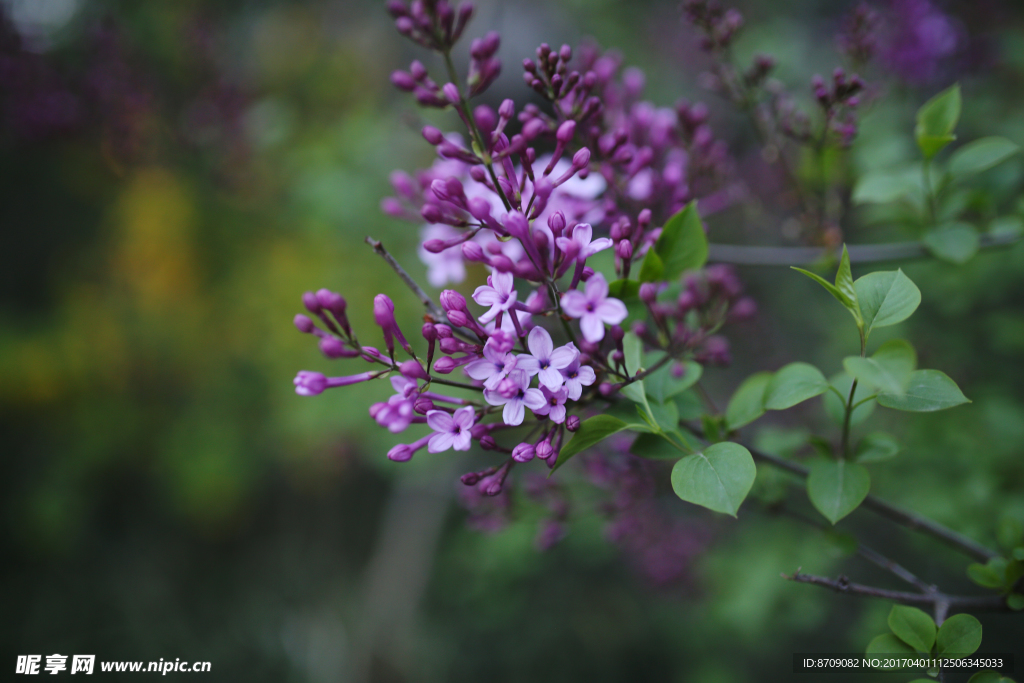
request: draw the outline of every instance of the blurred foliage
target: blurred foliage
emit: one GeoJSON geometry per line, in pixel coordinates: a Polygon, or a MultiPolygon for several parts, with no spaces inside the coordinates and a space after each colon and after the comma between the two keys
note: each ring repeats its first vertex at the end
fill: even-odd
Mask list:
{"type": "MultiPolygon", "coordinates": [[[[369,300],[379,291],[392,292],[402,320],[418,316],[418,303],[361,241],[378,236],[417,276],[416,231],[378,213],[390,170],[427,164],[430,153],[417,134],[420,113],[389,89],[387,74],[411,59],[378,3],[265,0],[36,3],[73,8],[64,19],[30,11],[31,1],[4,0],[0,187],[4,219],[0,239],[0,417],[5,437],[3,491],[4,661],[24,653],[95,653],[99,659],[210,659],[216,680],[371,680],[538,681],[696,680],[720,683],[790,679],[792,652],[860,650],[883,627],[888,606],[854,601],[782,581],[779,573],[849,571],[865,582],[889,580],[874,568],[844,557],[841,543],[749,505],[734,524],[675,505],[716,535],[683,586],[656,589],[638,578],[606,539],[592,500],[579,500],[568,539],[543,555],[532,548],[537,516],[524,507],[522,521],[493,536],[464,528],[461,514],[447,513],[432,560],[392,569],[396,583],[426,582],[422,602],[412,584],[413,615],[382,639],[370,627],[374,558],[403,486],[433,485],[447,502],[454,476],[432,485],[438,462],[390,463],[382,455],[394,441],[366,416],[367,392],[388,393],[381,385],[304,400],[290,390],[296,369],[326,369],[327,363],[290,322],[303,291],[325,286],[345,293],[356,329],[371,331],[369,300]]],[[[875,469],[878,493],[988,542],[1004,514],[1024,519],[1024,298],[1024,247],[1019,245],[957,266],[927,262],[905,266],[925,294],[920,313],[895,331],[916,343],[924,367],[946,368],[975,403],[933,416],[875,415],[905,445],[899,457],[875,469]]],[[[506,72],[488,98],[523,92],[515,64],[540,41],[558,43],[592,35],[648,71],[650,97],[660,103],[696,96],[701,60],[672,3],[571,2],[483,3],[471,35],[493,28],[503,31],[506,72]]],[[[802,278],[753,268],[740,272],[762,305],[759,319],[733,340],[736,368],[708,373],[709,390],[724,397],[749,372],[810,358],[830,374],[856,345],[839,310],[802,278]]],[[[1024,142],[1020,85],[1024,78],[1024,18],[1018,7],[992,1],[946,3],[973,40],[950,68],[965,86],[964,140],[996,133],[1024,142]]],[[[784,79],[798,85],[838,63],[830,40],[849,4],[809,0],[782,4],[740,2],[752,28],[740,48],[777,54],[784,79]]],[[[913,110],[937,88],[895,84],[865,122],[854,165],[862,171],[911,158],[913,110]]],[[[927,556],[921,576],[970,592],[962,560],[926,541],[888,533],[868,512],[847,522],[901,562],[927,556]]],[[[1024,628],[1010,616],[985,616],[985,651],[1020,651],[1024,628]]],[[[1006,206],[1019,194],[1022,166],[1017,161],[986,173],[997,196],[979,199],[1006,206]]],[[[769,241],[779,227],[736,228],[729,214],[711,222],[719,240],[769,241]]],[[[737,149],[752,150],[750,134],[720,102],[709,102],[737,149]]],[[[905,239],[888,221],[870,222],[850,242],[905,239]]],[[[813,425],[826,419],[816,405],[794,412],[813,425]]],[[[761,472],[758,487],[786,486],[761,472]]],[[[872,682],[901,678],[871,673],[872,682]]]]}

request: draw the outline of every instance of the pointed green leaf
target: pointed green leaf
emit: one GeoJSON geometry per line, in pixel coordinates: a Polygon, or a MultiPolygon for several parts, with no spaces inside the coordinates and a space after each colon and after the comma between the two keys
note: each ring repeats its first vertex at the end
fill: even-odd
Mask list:
{"type": "Polygon", "coordinates": [[[973,563],[967,567],[967,573],[970,579],[978,585],[986,588],[1001,589],[1004,583],[1005,559],[1002,566],[992,566],[991,563],[987,564],[973,563]]]}
{"type": "Polygon", "coordinates": [[[841,258],[835,281],[835,286],[842,296],[841,302],[850,311],[858,325],[862,326],[862,317],[853,280],[849,257],[846,245],[844,244],[841,258]]]}
{"type": "Polygon", "coordinates": [[[909,167],[902,168],[870,171],[861,176],[854,188],[851,199],[854,204],[875,203],[888,203],[913,193],[921,194],[923,186],[922,171],[920,163],[909,167]]]}
{"type": "Polygon", "coordinates": [[[859,463],[867,463],[880,462],[891,459],[898,454],[900,447],[898,443],[891,435],[881,432],[876,432],[865,435],[858,444],[855,450],[855,461],[859,463]]]}
{"type": "Polygon", "coordinates": [[[662,431],[671,431],[678,428],[679,418],[677,406],[671,401],[663,403],[649,403],[649,408],[656,424],[662,431]]]}
{"type": "Polygon", "coordinates": [[[776,372],[766,387],[764,398],[764,405],[767,410],[781,410],[786,409],[808,399],[821,394],[828,390],[828,384],[825,378],[819,370],[810,364],[797,362],[785,366],[776,372]]]}
{"type": "Polygon", "coordinates": [[[843,363],[845,371],[866,386],[898,396],[904,395],[912,373],[916,366],[916,353],[911,345],[904,340],[896,339],[885,342],[869,359],[856,356],[844,358],[843,363]]]}
{"type": "MultiPolygon", "coordinates": [[[[884,659],[890,658],[893,656],[900,656],[917,655],[916,651],[897,637],[889,632],[875,637],[868,645],[865,653],[868,657],[884,659]]],[[[878,668],[883,669],[886,667],[879,667],[878,668]]]]}
{"type": "Polygon", "coordinates": [[[954,152],[950,158],[949,169],[954,176],[963,177],[978,173],[993,167],[1006,160],[1020,151],[1020,146],[1003,137],[993,136],[979,139],[965,145],[954,152]]]}
{"type": "Polygon", "coordinates": [[[919,652],[924,653],[930,653],[936,637],[936,626],[934,620],[928,614],[917,608],[901,605],[894,605],[888,617],[888,624],[893,633],[903,641],[919,652]]]}
{"type": "Polygon", "coordinates": [[[959,120],[961,109],[961,96],[959,84],[955,84],[932,98],[922,106],[918,112],[915,133],[920,150],[926,159],[932,158],[947,145],[956,138],[953,133],[959,120]]]}
{"type": "Polygon", "coordinates": [[[844,298],[844,295],[837,287],[818,275],[805,269],[791,266],[792,269],[803,274],[812,279],[823,287],[838,301],[845,306],[848,307],[849,302],[844,298]]]}
{"type": "Polygon", "coordinates": [[[642,458],[662,460],[670,459],[675,460],[688,452],[692,452],[693,448],[681,448],[685,443],[680,436],[680,443],[675,443],[664,435],[658,434],[640,434],[634,441],[629,450],[632,454],[642,458]]]}
{"type": "Polygon", "coordinates": [[[980,244],[980,236],[971,224],[956,222],[941,226],[927,233],[922,241],[932,254],[941,259],[957,264],[963,264],[972,258],[978,251],[980,244]]]}
{"type": "Polygon", "coordinates": [[[982,625],[976,618],[968,614],[958,614],[946,619],[938,631],[936,642],[936,650],[937,654],[948,657],[962,657],[975,653],[982,641],[982,625]]]}
{"type": "Polygon", "coordinates": [[[622,340],[624,356],[624,361],[628,375],[631,377],[635,375],[641,367],[642,349],[643,343],[633,332],[627,332],[624,336],[622,340]]]}
{"type": "Polygon", "coordinates": [[[1010,593],[1007,597],[1007,604],[1012,610],[1017,611],[1024,610],[1024,595],[1017,593],[1010,593]]]}
{"type": "Polygon", "coordinates": [[[576,454],[598,443],[604,439],[614,434],[627,429],[629,425],[616,417],[601,414],[584,420],[569,442],[562,447],[552,471],[556,470],[576,454]]]}
{"type": "Polygon", "coordinates": [[[870,476],[866,468],[861,465],[840,460],[820,460],[811,466],[807,482],[807,492],[812,503],[833,525],[856,509],[867,495],[870,488],[870,476]]]}
{"type": "Polygon", "coordinates": [[[687,206],[667,220],[658,239],[653,248],[662,261],[663,271],[660,276],[645,280],[641,269],[641,281],[662,280],[673,280],[687,270],[700,268],[705,264],[708,254],[708,241],[696,205],[696,201],[691,201],[687,206]]]}
{"type": "Polygon", "coordinates": [[[730,400],[726,410],[725,419],[730,430],[737,429],[755,420],[765,413],[764,400],[765,391],[773,376],[772,372],[760,372],[752,375],[742,382],[730,400]]]}
{"type": "Polygon", "coordinates": [[[1021,544],[1024,539],[1024,526],[1019,519],[1009,516],[1005,516],[1001,518],[997,527],[997,539],[1000,545],[1007,550],[1011,550],[1021,544]]]}
{"type": "Polygon", "coordinates": [[[609,284],[609,296],[625,301],[630,301],[638,299],[639,289],[641,282],[633,280],[620,279],[614,281],[609,284]]]}
{"type": "Polygon", "coordinates": [[[949,408],[966,403],[970,403],[953,380],[939,370],[917,370],[912,373],[905,393],[901,396],[884,392],[878,396],[878,404],[893,409],[916,412],[930,412],[949,408]]]}
{"type": "Polygon", "coordinates": [[[681,499],[734,517],[753,484],[756,476],[756,468],[752,456],[743,446],[729,442],[720,442],[712,445],[700,452],[682,458],[673,468],[671,478],[673,490],[681,499]]]}
{"type": "Polygon", "coordinates": [[[920,304],[921,296],[919,289],[901,270],[876,272],[863,276],[854,282],[865,327],[865,335],[869,335],[874,328],[894,325],[908,318],[920,304]]]}
{"type": "Polygon", "coordinates": [[[649,282],[667,279],[664,275],[665,271],[665,267],[661,258],[652,246],[648,251],[642,263],[639,276],[639,282],[649,282]]]}

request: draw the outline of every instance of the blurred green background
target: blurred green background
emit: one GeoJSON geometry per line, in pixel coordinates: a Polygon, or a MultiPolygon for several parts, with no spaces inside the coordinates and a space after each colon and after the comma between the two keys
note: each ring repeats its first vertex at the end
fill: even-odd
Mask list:
{"type": "MultiPolygon", "coordinates": [[[[395,33],[381,3],[364,0],[3,0],[0,45],[0,422],[3,432],[3,668],[19,654],[96,654],[99,660],[211,660],[211,681],[792,681],[792,652],[857,652],[885,627],[887,607],[784,582],[779,572],[847,573],[856,581],[889,585],[889,577],[844,553],[834,539],[748,504],[734,523],[665,497],[664,505],[712,538],[681,583],[654,587],[604,536],[601,517],[583,493],[565,541],[544,554],[533,549],[537,510],[517,505],[522,520],[493,535],[467,529],[455,499],[458,476],[480,455],[422,457],[401,466],[383,458],[396,439],[369,420],[367,397],[388,395],[387,386],[362,386],[309,399],[294,395],[290,380],[299,368],[340,374],[291,323],[303,291],[327,286],[346,295],[355,328],[372,337],[371,296],[389,291],[405,320],[415,320],[419,304],[362,242],[367,234],[381,239],[418,277],[417,228],[380,215],[390,170],[424,167],[432,155],[417,133],[424,114],[388,84],[387,74],[421,55],[395,33]]],[[[1019,245],[956,267],[928,262],[904,265],[925,294],[919,314],[895,331],[916,343],[924,366],[947,370],[975,403],[936,416],[875,416],[906,445],[900,458],[874,469],[874,491],[989,543],[1002,516],[1024,516],[1024,247],[1019,245]]],[[[717,131],[733,144],[741,174],[756,153],[742,120],[696,86],[705,64],[674,2],[482,2],[468,36],[500,30],[505,71],[486,101],[525,96],[517,65],[542,40],[557,45],[590,35],[648,73],[648,98],[667,106],[681,95],[710,101],[717,131]]],[[[918,82],[889,79],[886,100],[867,116],[855,161],[860,170],[909,158],[913,110],[931,94],[958,78],[966,91],[962,139],[998,133],[1024,143],[1024,12],[1014,3],[978,0],[943,4],[960,41],[935,75],[918,82]]],[[[843,313],[802,277],[750,267],[739,271],[762,308],[756,321],[731,332],[736,365],[707,373],[710,390],[722,402],[746,374],[801,358],[834,373],[855,346],[843,313]]],[[[850,1],[740,2],[749,24],[739,50],[773,52],[782,64],[779,76],[804,95],[809,77],[839,64],[833,37],[850,1]]],[[[926,579],[970,593],[961,558],[860,512],[845,523],[926,579]]],[[[780,243],[779,215],[755,201],[748,210],[710,219],[713,240],[780,243]]],[[[1015,161],[991,172],[975,199],[981,214],[1016,210],[1022,167],[1015,161]]],[[[984,652],[1015,651],[1024,667],[1022,619],[1013,615],[986,616],[984,652]]],[[[852,220],[844,228],[850,242],[908,238],[886,224],[852,220]]],[[[775,429],[828,424],[816,402],[775,422],[775,429]]],[[[874,674],[829,680],[905,680],[874,674]]]]}

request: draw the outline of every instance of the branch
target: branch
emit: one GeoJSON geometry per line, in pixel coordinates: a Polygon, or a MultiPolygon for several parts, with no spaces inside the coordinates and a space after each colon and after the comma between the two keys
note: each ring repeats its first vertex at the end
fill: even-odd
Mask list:
{"type": "MultiPolygon", "coordinates": [[[[997,557],[998,553],[959,533],[931,520],[903,510],[872,495],[868,495],[861,505],[894,522],[914,531],[918,531],[934,538],[981,562],[986,562],[993,557],[997,557]]],[[[803,477],[808,477],[808,469],[796,463],[747,447],[754,458],[803,477]]]]}
{"type": "Polygon", "coordinates": [[[390,254],[379,241],[367,236],[364,241],[371,246],[377,254],[383,258],[399,276],[410,290],[417,296],[431,314],[439,320],[448,320],[443,310],[437,306],[404,269],[390,254]]]}
{"type": "Polygon", "coordinates": [[[891,590],[850,582],[846,576],[841,575],[835,579],[815,575],[801,574],[799,568],[792,576],[782,575],[787,580],[821,586],[837,592],[856,596],[882,599],[905,604],[935,607],[944,606],[945,610],[954,610],[976,612],[996,612],[1011,611],[1002,596],[969,596],[951,595],[935,592],[926,594],[891,590]]]}
{"type": "MultiPolygon", "coordinates": [[[[710,244],[708,260],[712,262],[729,263],[740,265],[773,266],[812,265],[827,256],[837,257],[836,250],[822,247],[790,247],[710,244]]],[[[871,263],[898,260],[906,260],[927,257],[931,255],[926,246],[918,241],[847,246],[851,263],[871,263]]],[[[981,235],[980,248],[998,248],[1014,244],[1021,239],[1021,235],[981,235]]]]}

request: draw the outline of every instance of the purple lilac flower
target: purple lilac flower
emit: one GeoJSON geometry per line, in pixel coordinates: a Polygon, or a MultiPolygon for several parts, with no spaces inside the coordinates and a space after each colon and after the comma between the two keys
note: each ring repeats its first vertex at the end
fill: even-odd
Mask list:
{"type": "Polygon", "coordinates": [[[433,287],[442,287],[449,283],[461,283],[465,278],[465,263],[460,250],[452,248],[436,253],[429,252],[422,244],[430,240],[452,240],[460,237],[460,232],[451,226],[440,224],[424,226],[421,232],[421,243],[418,250],[419,257],[427,268],[427,280],[433,287]]]}
{"type": "Polygon", "coordinates": [[[596,273],[586,282],[584,291],[574,290],[565,293],[561,301],[563,310],[571,317],[580,319],[580,326],[584,337],[588,342],[597,343],[603,339],[605,333],[604,324],[615,325],[621,323],[629,314],[622,301],[608,297],[608,284],[603,275],[596,273]]]}
{"type": "Polygon", "coordinates": [[[470,405],[457,410],[451,415],[444,411],[438,410],[432,410],[427,413],[427,425],[436,432],[429,439],[427,452],[434,453],[442,452],[451,448],[455,450],[469,450],[472,439],[470,431],[476,420],[474,409],[470,405]]]}
{"type": "Polygon", "coordinates": [[[547,415],[551,420],[557,424],[562,424],[565,420],[566,414],[565,403],[567,399],[567,393],[564,387],[554,391],[549,390],[545,385],[540,388],[544,398],[544,404],[538,408],[533,409],[534,413],[540,415],[547,415]]]}
{"type": "Polygon", "coordinates": [[[465,368],[465,373],[470,377],[484,382],[484,388],[490,390],[496,389],[499,382],[508,376],[517,366],[518,360],[514,354],[500,351],[498,346],[501,342],[492,336],[483,347],[483,358],[469,363],[465,368]]]}
{"type": "Polygon", "coordinates": [[[484,397],[489,404],[496,406],[503,405],[503,420],[507,425],[514,426],[522,424],[525,417],[525,407],[529,407],[535,412],[546,404],[545,398],[540,389],[529,388],[530,378],[528,374],[521,370],[512,371],[504,382],[512,383],[512,396],[501,395],[500,390],[493,391],[485,390],[484,397]]]}
{"type": "Polygon", "coordinates": [[[568,366],[579,353],[571,343],[555,349],[549,333],[541,327],[535,327],[528,335],[528,344],[531,354],[518,356],[517,367],[526,372],[529,376],[538,375],[539,382],[548,389],[555,390],[562,386],[564,379],[559,371],[568,366]]]}
{"type": "Polygon", "coordinates": [[[513,290],[514,278],[512,274],[495,271],[488,278],[488,285],[477,287],[472,296],[475,302],[483,306],[490,306],[490,310],[479,316],[479,320],[484,323],[490,322],[500,313],[510,310],[516,302],[517,292],[513,290]]]}
{"type": "Polygon", "coordinates": [[[938,74],[941,61],[955,53],[960,43],[959,31],[951,19],[928,0],[894,0],[892,4],[891,33],[888,38],[884,57],[889,66],[907,81],[914,83],[924,83],[934,80],[938,74]]]}
{"type": "Polygon", "coordinates": [[[613,246],[613,241],[609,238],[592,239],[593,235],[593,230],[590,224],[584,223],[574,226],[569,238],[562,237],[558,239],[558,246],[564,251],[570,251],[569,242],[575,242],[578,252],[577,260],[581,263],[594,254],[613,246]]]}
{"type": "Polygon", "coordinates": [[[369,409],[371,417],[375,419],[380,426],[385,427],[392,433],[399,433],[405,430],[411,423],[414,416],[414,398],[417,388],[417,382],[402,376],[391,377],[392,385],[396,392],[386,403],[381,402],[373,404],[369,409]]]}
{"type": "Polygon", "coordinates": [[[579,400],[582,394],[582,390],[583,386],[592,386],[596,380],[596,374],[592,367],[588,365],[581,365],[579,352],[577,353],[571,362],[565,367],[560,370],[564,380],[564,385],[569,399],[575,401],[579,400]]]}
{"type": "Polygon", "coordinates": [[[347,386],[377,377],[382,373],[366,372],[350,376],[329,378],[318,372],[300,371],[293,381],[296,393],[303,396],[315,396],[323,392],[327,388],[347,386]]]}

